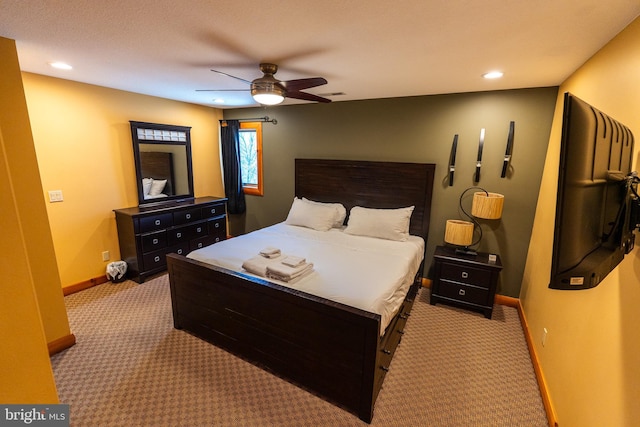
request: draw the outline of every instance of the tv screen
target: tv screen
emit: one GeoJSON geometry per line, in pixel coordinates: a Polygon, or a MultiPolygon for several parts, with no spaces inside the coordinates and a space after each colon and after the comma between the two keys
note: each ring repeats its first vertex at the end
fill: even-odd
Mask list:
{"type": "Polygon", "coordinates": [[[550,288],[559,289],[582,289],[596,287],[612,269],[616,267],[633,245],[633,227],[629,225],[629,218],[631,198],[630,181],[634,136],[627,127],[592,106],[567,92],[564,98],[563,123],[552,264],[550,288]]]}

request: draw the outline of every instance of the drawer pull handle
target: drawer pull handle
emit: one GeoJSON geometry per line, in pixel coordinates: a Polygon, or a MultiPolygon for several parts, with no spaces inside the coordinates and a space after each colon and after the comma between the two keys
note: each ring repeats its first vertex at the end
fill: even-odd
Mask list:
{"type": "Polygon", "coordinates": [[[462,296],[463,296],[467,293],[466,292],[464,289],[460,289],[459,291],[459,295],[462,296]]]}
{"type": "Polygon", "coordinates": [[[392,351],[385,349],[382,350],[383,353],[388,355],[392,353],[390,352],[392,351]]]}
{"type": "Polygon", "coordinates": [[[160,256],[155,256],[154,258],[154,262],[160,262],[160,256]]]}
{"type": "Polygon", "coordinates": [[[200,248],[204,247],[203,246],[203,243],[201,242],[199,243],[198,243],[197,247],[200,248]]]}
{"type": "Polygon", "coordinates": [[[156,245],[159,243],[159,240],[156,238],[153,239],[153,244],[156,245]]]}
{"type": "Polygon", "coordinates": [[[215,240],[216,243],[219,242],[220,238],[218,237],[216,237],[215,240]]]}
{"type": "Polygon", "coordinates": [[[180,232],[176,233],[176,237],[179,238],[183,237],[182,236],[182,234],[183,233],[180,232]]]}
{"type": "Polygon", "coordinates": [[[399,316],[401,319],[407,319],[408,317],[408,315],[407,314],[403,314],[399,316]]]}
{"type": "Polygon", "coordinates": [[[197,233],[201,233],[202,232],[202,228],[200,227],[197,228],[197,233]]]}
{"type": "Polygon", "coordinates": [[[468,273],[464,271],[461,274],[462,278],[466,279],[467,278],[469,277],[468,273]]]}
{"type": "Polygon", "coordinates": [[[211,211],[212,214],[215,214],[216,213],[216,209],[214,208],[212,208],[211,211]]]}
{"type": "Polygon", "coordinates": [[[161,220],[157,219],[155,221],[155,225],[158,226],[161,224],[161,220]]]}
{"type": "Polygon", "coordinates": [[[383,371],[388,372],[389,370],[389,368],[384,366],[380,366],[380,367],[383,371]]]}
{"type": "Polygon", "coordinates": [[[183,252],[183,250],[182,249],[178,249],[177,252],[177,254],[181,255],[183,252]]]}
{"type": "Polygon", "coordinates": [[[220,224],[219,223],[215,223],[215,228],[219,228],[220,226],[220,224]]]}
{"type": "Polygon", "coordinates": [[[189,213],[188,212],[185,216],[187,220],[191,219],[191,214],[189,213]]]}

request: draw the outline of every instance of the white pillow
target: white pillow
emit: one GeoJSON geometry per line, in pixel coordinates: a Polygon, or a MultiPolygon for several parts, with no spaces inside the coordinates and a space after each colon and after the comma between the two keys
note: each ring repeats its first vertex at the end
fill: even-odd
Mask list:
{"type": "Polygon", "coordinates": [[[313,204],[302,200],[296,197],[293,202],[286,220],[285,223],[289,225],[293,225],[311,228],[318,231],[327,231],[332,228],[335,221],[335,207],[318,204],[313,204]]]}
{"type": "Polygon", "coordinates": [[[143,193],[145,196],[149,194],[153,180],[152,178],[143,178],[142,181],[143,189],[143,193]]]}
{"type": "Polygon", "coordinates": [[[167,181],[166,179],[164,180],[153,180],[149,193],[149,195],[154,196],[156,196],[162,193],[166,185],[167,181]]]}
{"type": "Polygon", "coordinates": [[[374,237],[391,240],[400,241],[406,241],[409,236],[409,228],[411,215],[414,209],[414,206],[396,209],[377,209],[365,208],[356,206],[351,209],[347,227],[346,226],[345,233],[356,235],[374,237]]]}
{"type": "Polygon", "coordinates": [[[336,228],[340,228],[344,225],[344,221],[346,217],[346,210],[344,206],[340,203],[331,203],[319,202],[307,199],[303,197],[302,200],[312,204],[328,206],[333,207],[335,211],[335,215],[333,227],[336,228]]]}

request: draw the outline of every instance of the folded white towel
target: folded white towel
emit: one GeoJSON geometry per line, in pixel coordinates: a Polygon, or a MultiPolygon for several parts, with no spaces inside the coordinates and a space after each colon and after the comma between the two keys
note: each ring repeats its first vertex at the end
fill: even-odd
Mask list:
{"type": "Polygon", "coordinates": [[[242,263],[242,268],[248,272],[262,277],[266,277],[267,269],[268,265],[277,263],[281,262],[280,255],[274,258],[269,258],[258,255],[247,260],[242,263]]]}
{"type": "Polygon", "coordinates": [[[277,257],[281,255],[281,253],[280,249],[273,247],[269,246],[264,248],[260,251],[260,255],[267,258],[273,258],[277,257]]]}
{"type": "Polygon", "coordinates": [[[291,267],[297,267],[305,263],[306,263],[306,259],[298,256],[295,256],[289,255],[284,257],[284,259],[280,262],[285,265],[291,267]]]}
{"type": "Polygon", "coordinates": [[[269,266],[267,269],[266,277],[284,282],[291,284],[295,283],[313,272],[313,264],[309,263],[310,264],[305,264],[305,266],[293,276],[289,275],[285,275],[279,274],[276,270],[272,270],[269,266]]]}
{"type": "Polygon", "coordinates": [[[313,268],[313,263],[305,263],[300,265],[296,267],[291,267],[279,262],[275,263],[271,263],[267,266],[267,270],[266,272],[268,277],[278,278],[278,280],[288,281],[306,273],[313,268]]]}

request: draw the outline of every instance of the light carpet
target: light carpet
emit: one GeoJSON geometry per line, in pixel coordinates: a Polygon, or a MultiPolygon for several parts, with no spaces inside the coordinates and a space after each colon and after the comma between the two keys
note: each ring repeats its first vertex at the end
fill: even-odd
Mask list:
{"type": "MultiPolygon", "coordinates": [[[[71,329],[78,341],[75,346],[51,358],[60,401],[71,405],[71,426],[367,426],[354,415],[286,381],[187,333],[173,328],[168,276],[162,275],[142,284],[129,281],[117,284],[107,283],[65,297],[71,329]]],[[[546,416],[516,308],[496,305],[491,321],[479,314],[443,305],[429,306],[429,291],[423,288],[418,297],[376,403],[372,426],[548,426],[546,416]]]]}

